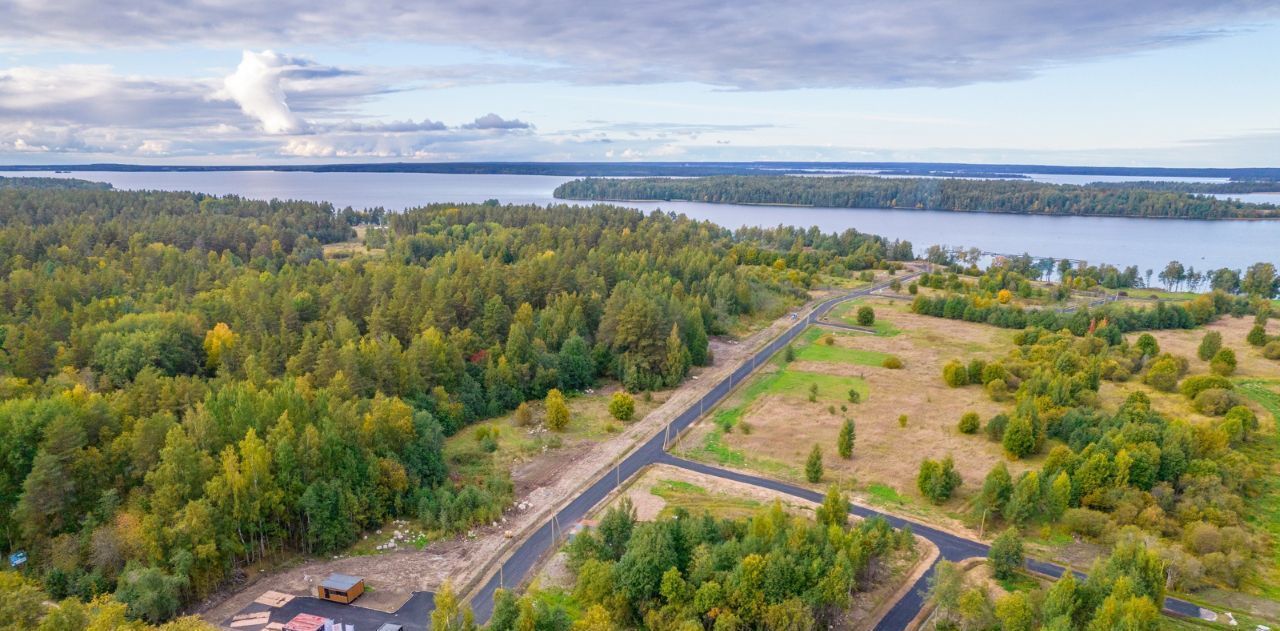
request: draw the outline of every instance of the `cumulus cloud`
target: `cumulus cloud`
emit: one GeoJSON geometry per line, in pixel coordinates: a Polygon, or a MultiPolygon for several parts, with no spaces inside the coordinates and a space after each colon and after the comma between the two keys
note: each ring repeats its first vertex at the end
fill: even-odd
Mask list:
{"type": "Polygon", "coordinates": [[[286,101],[282,83],[285,73],[300,66],[287,58],[272,51],[255,52],[246,50],[236,71],[224,79],[225,91],[240,107],[244,113],[258,120],[267,133],[295,133],[306,129],[306,123],[292,111],[286,101]]]}
{"type": "Polygon", "coordinates": [[[309,0],[62,0],[0,3],[0,39],[13,42],[54,41],[81,46],[153,45],[164,42],[256,45],[321,41],[390,40],[473,45],[555,64],[564,79],[584,83],[692,81],[743,89],[840,87],[945,86],[1024,77],[1053,64],[1181,44],[1277,17],[1277,3],[1257,0],[1077,0],[1071,3],[1036,0],[977,0],[970,2],[940,2],[936,0],[815,0],[801,4],[761,0],[625,0],[583,3],[576,0],[509,0],[498,5],[488,0],[357,0],[323,7],[309,0]]]}
{"type": "Polygon", "coordinates": [[[527,129],[532,128],[530,124],[524,121],[517,119],[505,119],[494,113],[489,113],[475,119],[474,121],[463,126],[468,129],[493,130],[506,130],[527,129]]]}

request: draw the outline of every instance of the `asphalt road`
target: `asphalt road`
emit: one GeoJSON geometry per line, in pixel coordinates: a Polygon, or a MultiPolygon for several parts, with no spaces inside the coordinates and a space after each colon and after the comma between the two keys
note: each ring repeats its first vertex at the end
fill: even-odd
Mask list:
{"type": "MultiPolygon", "coordinates": [[[[847,293],[822,303],[754,355],[673,420],[665,431],[646,441],[544,523],[513,552],[469,602],[479,622],[487,621],[492,613],[494,592],[503,587],[518,587],[531,577],[539,562],[564,536],[564,532],[582,519],[612,491],[649,464],[661,463],[773,490],[816,502],[822,502],[822,493],[783,482],[678,458],[666,452],[666,441],[688,427],[727,396],[733,388],[811,325],[816,324],[837,305],[887,287],[888,282],[847,293]]],[[[295,599],[289,606],[290,616],[300,611],[328,616],[356,626],[359,631],[376,629],[382,622],[395,622],[412,631],[429,628],[429,615],[433,602],[431,593],[421,592],[415,594],[399,611],[390,614],[355,606],[336,605],[312,598],[295,599]]],[[[895,528],[908,527],[940,548],[940,558],[954,561],[987,554],[988,545],[915,522],[855,505],[850,513],[863,518],[877,516],[884,518],[895,528]]],[[[912,591],[898,601],[876,628],[887,631],[902,630],[923,606],[929,580],[936,567],[935,563],[917,582],[912,591]]],[[[1178,599],[1166,598],[1165,611],[1192,617],[1198,614],[1198,606],[1178,599]]],[[[1027,569],[1056,577],[1065,570],[1061,566],[1029,559],[1027,569]]],[[[907,274],[897,279],[902,282],[918,274],[907,274]]],[[[272,620],[281,619],[273,613],[272,620]]]]}

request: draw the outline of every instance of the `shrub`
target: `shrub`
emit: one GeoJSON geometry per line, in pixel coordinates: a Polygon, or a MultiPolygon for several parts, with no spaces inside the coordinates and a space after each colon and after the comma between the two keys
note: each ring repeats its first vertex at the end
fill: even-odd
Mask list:
{"type": "Polygon", "coordinates": [[[564,397],[559,389],[550,389],[547,394],[545,400],[546,416],[546,423],[549,428],[555,431],[561,431],[568,425],[570,416],[564,397]]]}
{"type": "Polygon", "coordinates": [[[516,409],[514,415],[514,421],[517,426],[524,427],[530,425],[532,422],[532,413],[530,407],[526,402],[522,402],[516,409]]]}
{"type": "Polygon", "coordinates": [[[955,490],[962,484],[962,480],[958,472],[954,468],[953,458],[949,455],[940,462],[928,459],[922,460],[917,479],[917,486],[922,495],[935,504],[940,504],[950,498],[955,490]]]}
{"type": "Polygon", "coordinates": [[[1164,358],[1152,363],[1143,379],[1144,382],[1160,391],[1172,392],[1176,389],[1181,372],[1177,363],[1171,358],[1164,358]]]}
{"type": "Polygon", "coordinates": [[[1035,452],[1036,440],[1030,419],[1019,415],[1010,422],[1003,433],[1002,444],[1006,453],[1012,458],[1019,459],[1035,452]]]}
{"type": "Polygon", "coordinates": [[[961,433],[968,434],[973,434],[977,432],[981,424],[979,415],[976,412],[970,411],[962,415],[958,424],[958,428],[961,433]]]}
{"type": "Polygon", "coordinates": [[[819,390],[817,383],[811,383],[808,390],[808,400],[811,402],[816,402],[818,396],[819,390]]]}
{"type": "Polygon", "coordinates": [[[855,388],[850,388],[848,392],[848,396],[849,402],[855,404],[859,403],[861,399],[861,395],[859,391],[855,388]]]}
{"type": "Polygon", "coordinates": [[[1064,524],[1070,532],[1092,539],[1102,539],[1112,528],[1112,521],[1105,513],[1087,508],[1073,508],[1067,510],[1063,516],[1064,524]]]}
{"type": "Polygon", "coordinates": [[[1219,416],[1224,414],[1232,408],[1240,404],[1240,398],[1227,389],[1217,388],[1211,388],[1202,391],[1196,395],[1192,406],[1200,413],[1212,416],[1219,416]]]}
{"type": "Polygon", "coordinates": [[[1181,393],[1189,399],[1193,400],[1202,392],[1209,389],[1215,389],[1234,390],[1234,385],[1230,380],[1218,375],[1199,375],[1186,378],[1179,387],[1181,393]]]}
{"type": "Polygon", "coordinates": [[[1262,354],[1266,359],[1280,360],[1280,340],[1270,341],[1263,349],[1262,354]]]}
{"type": "Polygon", "coordinates": [[[635,409],[635,402],[632,396],[624,391],[617,391],[611,398],[609,405],[609,411],[612,417],[621,421],[629,421],[634,417],[635,409]]]}
{"type": "Polygon", "coordinates": [[[899,425],[903,428],[907,427],[908,423],[908,416],[905,414],[901,414],[898,418],[899,425]]]}
{"type": "Polygon", "coordinates": [[[1141,351],[1143,355],[1153,357],[1159,354],[1159,346],[1157,341],[1150,333],[1143,333],[1138,338],[1135,345],[1137,349],[1141,351]]]}
{"type": "Polygon", "coordinates": [[[914,296],[918,294],[918,283],[913,282],[908,285],[907,289],[909,294],[914,296]]]}
{"type": "Polygon", "coordinates": [[[789,363],[796,359],[796,355],[794,347],[791,345],[787,345],[784,350],[784,361],[789,363]]]}
{"type": "Polygon", "coordinates": [[[1234,351],[1228,348],[1223,348],[1212,359],[1210,365],[1211,370],[1216,374],[1223,376],[1229,376],[1234,373],[1237,367],[1237,360],[1234,351]]]}
{"type": "Polygon", "coordinates": [[[1222,348],[1222,337],[1220,333],[1216,331],[1210,331],[1205,334],[1198,348],[1197,354],[1200,359],[1204,361],[1209,361],[1222,348]]]}
{"type": "Polygon", "coordinates": [[[994,416],[988,420],[985,429],[989,440],[996,442],[1002,441],[1009,419],[1006,414],[1001,413],[994,416]]]}
{"type": "Polygon", "coordinates": [[[1017,531],[1013,528],[1009,528],[999,535],[992,543],[989,550],[988,558],[994,574],[997,579],[1006,580],[1013,577],[1017,571],[1021,568],[1024,561],[1024,554],[1022,540],[1017,531]]]}
{"type": "Polygon", "coordinates": [[[875,320],[875,314],[872,307],[865,305],[858,308],[856,315],[856,320],[859,325],[864,326],[870,326],[874,324],[875,320]]]}
{"type": "Polygon", "coordinates": [[[950,387],[956,388],[967,385],[968,381],[968,372],[965,366],[959,360],[952,360],[943,367],[943,378],[945,383],[950,387]]]}
{"type": "Polygon", "coordinates": [[[1244,437],[1246,438],[1250,433],[1259,429],[1259,421],[1255,413],[1248,407],[1244,405],[1236,405],[1228,410],[1225,420],[1239,422],[1244,437]]]}
{"type": "Polygon", "coordinates": [[[821,338],[822,344],[828,346],[834,346],[835,342],[835,338],[832,334],[827,334],[821,338]]]}
{"type": "Polygon", "coordinates": [[[895,370],[903,368],[903,363],[901,359],[895,355],[891,355],[882,360],[882,367],[895,370]]]}
{"type": "Polygon", "coordinates": [[[994,379],[986,383],[985,388],[987,395],[992,401],[999,402],[1004,401],[1008,396],[1008,387],[1006,383],[1003,379],[994,379]]]}
{"type": "Polygon", "coordinates": [[[1255,324],[1250,330],[1246,337],[1247,343],[1253,346],[1260,347],[1268,343],[1268,337],[1265,328],[1262,324],[1255,324]]]}

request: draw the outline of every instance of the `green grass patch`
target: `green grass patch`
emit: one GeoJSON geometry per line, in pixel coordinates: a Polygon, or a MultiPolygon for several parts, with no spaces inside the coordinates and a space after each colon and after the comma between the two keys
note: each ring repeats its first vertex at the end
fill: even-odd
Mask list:
{"type": "MultiPolygon", "coordinates": [[[[830,333],[816,329],[812,329],[805,337],[810,343],[799,349],[796,354],[798,360],[852,364],[879,367],[889,355],[880,352],[834,345],[828,345],[821,342],[821,338],[830,333]]],[[[848,337],[842,334],[831,334],[840,337],[848,337]]]]}
{"type": "Polygon", "coordinates": [[[682,508],[696,515],[707,513],[720,517],[732,518],[749,516],[755,514],[762,504],[758,501],[717,493],[712,493],[697,485],[681,481],[663,480],[651,487],[650,492],[667,502],[659,516],[669,516],[678,509],[682,508]]]}
{"type": "Polygon", "coordinates": [[[1041,587],[1040,581],[1033,577],[1019,572],[1006,579],[997,579],[1002,588],[1009,592],[1019,592],[1017,591],[1029,592],[1041,587]]]}
{"type": "Polygon", "coordinates": [[[906,504],[906,500],[893,488],[881,483],[872,483],[867,486],[866,491],[868,495],[868,500],[871,504],[879,506],[902,506],[906,504]]]}
{"type": "MultiPolygon", "coordinates": [[[[858,307],[865,303],[861,300],[851,300],[837,306],[832,312],[832,318],[852,326],[864,326],[857,323],[856,318],[856,312],[858,307]]],[[[890,337],[899,335],[902,331],[881,316],[889,312],[889,308],[882,305],[875,305],[877,319],[869,328],[873,329],[878,336],[890,337]]]]}
{"type": "MultiPolygon", "coordinates": [[[[1280,599],[1280,475],[1262,475],[1263,490],[1257,497],[1247,502],[1248,512],[1246,519],[1257,528],[1268,533],[1271,540],[1271,563],[1262,565],[1256,578],[1250,584],[1262,595],[1271,599],[1280,599]]],[[[1237,391],[1254,401],[1271,413],[1274,431],[1262,434],[1259,440],[1246,444],[1243,450],[1251,459],[1272,470],[1280,460],[1280,381],[1242,380],[1237,382],[1237,391]]]]}

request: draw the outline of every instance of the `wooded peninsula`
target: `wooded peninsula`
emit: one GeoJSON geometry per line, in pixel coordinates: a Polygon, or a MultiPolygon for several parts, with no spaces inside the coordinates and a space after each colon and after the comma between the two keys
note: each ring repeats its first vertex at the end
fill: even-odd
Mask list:
{"type": "Polygon", "coordinates": [[[579,179],[562,184],[553,191],[556,198],[586,200],[680,200],[715,203],[810,206],[844,208],[881,208],[1053,215],[1110,216],[1217,220],[1280,218],[1280,208],[1273,204],[1255,204],[1172,190],[1050,184],[1032,181],[872,177],[719,176],[696,178],[579,179]]]}

